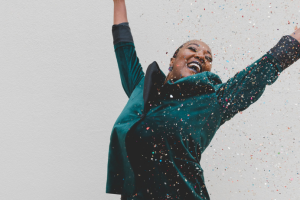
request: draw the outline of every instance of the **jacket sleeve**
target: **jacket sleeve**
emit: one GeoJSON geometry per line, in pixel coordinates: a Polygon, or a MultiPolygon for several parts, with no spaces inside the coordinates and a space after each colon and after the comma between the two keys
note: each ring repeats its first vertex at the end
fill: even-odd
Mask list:
{"type": "Polygon", "coordinates": [[[275,82],[282,71],[291,65],[295,62],[300,58],[300,43],[290,35],[281,37],[279,42],[264,55],[253,63],[245,68],[244,70],[240,71],[234,75],[234,77],[230,78],[227,82],[217,85],[216,89],[216,93],[217,97],[219,103],[222,108],[222,118],[221,125],[225,122],[230,119],[236,114],[240,111],[244,110],[259,99],[263,93],[265,89],[266,85],[271,85],[275,82]]]}
{"type": "Polygon", "coordinates": [[[130,97],[132,92],[144,76],[144,73],[142,69],[141,65],[137,56],[132,36],[128,22],[127,22],[116,25],[113,25],[112,30],[114,42],[114,48],[117,61],[121,80],[122,85],[124,90],[128,97],[130,97]]]}

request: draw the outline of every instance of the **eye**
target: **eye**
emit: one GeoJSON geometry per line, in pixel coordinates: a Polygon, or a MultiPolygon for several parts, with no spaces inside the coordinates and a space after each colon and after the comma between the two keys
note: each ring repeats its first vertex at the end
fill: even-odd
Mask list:
{"type": "Polygon", "coordinates": [[[208,56],[206,56],[206,59],[210,62],[212,62],[212,58],[208,56]]]}
{"type": "Polygon", "coordinates": [[[196,49],[192,47],[190,47],[187,49],[194,50],[192,51],[196,52],[196,49]]]}

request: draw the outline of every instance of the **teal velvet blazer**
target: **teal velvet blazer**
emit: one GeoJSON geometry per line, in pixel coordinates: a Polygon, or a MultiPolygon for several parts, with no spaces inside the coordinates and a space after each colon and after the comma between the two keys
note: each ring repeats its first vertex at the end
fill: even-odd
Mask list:
{"type": "MultiPolygon", "coordinates": [[[[106,193],[133,195],[135,194],[135,179],[133,171],[127,155],[125,139],[129,130],[140,120],[154,119],[158,122],[150,128],[158,132],[165,121],[176,126],[176,131],[174,128],[174,136],[184,152],[179,153],[173,148],[169,148],[169,160],[174,161],[173,164],[178,163],[178,158],[183,163],[198,170],[198,180],[190,179],[185,171],[182,171],[178,165],[178,173],[184,178],[186,178],[186,184],[194,194],[194,199],[210,199],[206,190],[203,170],[200,165],[201,155],[210,143],[216,132],[222,124],[229,120],[239,112],[244,110],[259,99],[265,90],[266,85],[271,85],[277,80],[279,75],[287,66],[283,62],[288,63],[280,56],[289,54],[286,52],[278,50],[288,37],[284,36],[277,45],[267,53],[244,69],[238,72],[231,78],[223,83],[218,75],[208,71],[182,78],[174,82],[170,80],[163,86],[166,76],[161,70],[156,62],[149,65],[145,76],[135,50],[134,42],[121,40],[115,43],[114,47],[119,69],[122,86],[129,99],[113,126],[110,140],[108,160],[106,193]],[[191,152],[190,147],[192,140],[198,148],[191,152]],[[198,187],[195,186],[196,182],[201,184],[198,187]],[[149,108],[155,104],[155,109],[149,108]]],[[[293,46],[298,50],[295,54],[299,59],[299,43],[293,40],[293,46]]],[[[296,57],[286,56],[282,56],[287,59],[296,61],[296,57]]]]}

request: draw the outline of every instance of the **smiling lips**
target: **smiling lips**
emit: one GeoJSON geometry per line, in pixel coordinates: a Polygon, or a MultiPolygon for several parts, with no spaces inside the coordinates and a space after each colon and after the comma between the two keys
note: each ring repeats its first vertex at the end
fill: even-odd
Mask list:
{"type": "Polygon", "coordinates": [[[189,68],[196,73],[198,73],[202,71],[202,67],[200,63],[196,61],[193,61],[187,64],[188,68],[189,68]]]}

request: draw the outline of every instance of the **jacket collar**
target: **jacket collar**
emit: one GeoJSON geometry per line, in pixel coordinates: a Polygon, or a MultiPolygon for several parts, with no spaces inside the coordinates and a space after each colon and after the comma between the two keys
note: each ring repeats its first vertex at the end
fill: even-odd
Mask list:
{"type": "Polygon", "coordinates": [[[158,65],[156,61],[152,62],[147,69],[144,82],[144,89],[143,93],[144,105],[144,109],[146,113],[150,107],[149,103],[158,96],[160,89],[161,89],[166,78],[165,74],[162,72],[158,65]]]}
{"type": "Polygon", "coordinates": [[[173,98],[176,99],[180,99],[192,96],[211,93],[215,92],[215,85],[223,83],[222,82],[218,75],[208,71],[185,77],[175,81],[171,80],[167,81],[166,84],[163,84],[166,78],[166,76],[159,67],[156,61],[150,64],[146,71],[144,83],[143,100],[144,98],[144,111],[146,112],[150,109],[150,105],[152,101],[165,99],[169,99],[173,98]]]}

